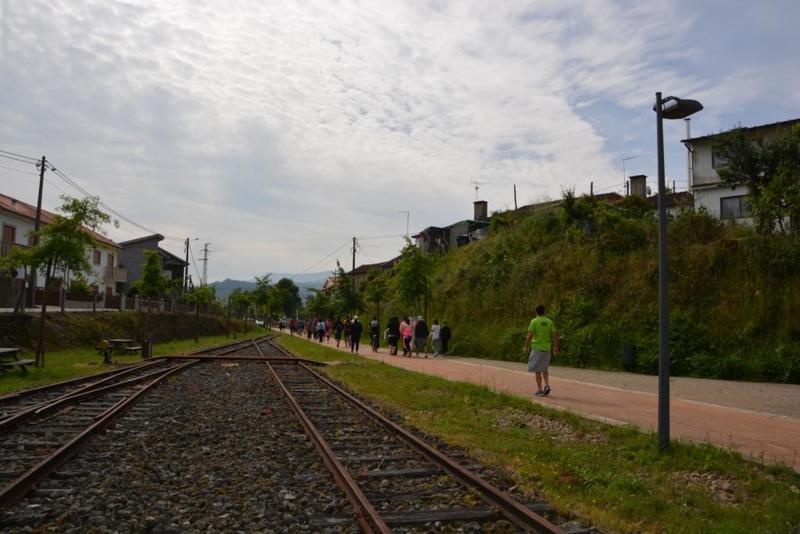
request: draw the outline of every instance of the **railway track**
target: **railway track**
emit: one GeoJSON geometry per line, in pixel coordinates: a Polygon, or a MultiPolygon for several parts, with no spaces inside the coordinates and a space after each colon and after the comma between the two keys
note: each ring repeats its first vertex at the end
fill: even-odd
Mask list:
{"type": "MultiPolygon", "coordinates": [[[[338,484],[347,495],[361,528],[367,532],[426,531],[490,530],[499,532],[526,531],[555,533],[566,532],[543,515],[554,517],[552,507],[542,502],[523,504],[474,473],[482,466],[464,466],[388,419],[301,362],[267,361],[266,366],[319,451],[338,484]]],[[[330,518],[312,526],[322,528],[346,522],[351,518],[330,518]]],[[[590,532],[581,528],[571,528],[569,532],[590,532]]]]}
{"type": "Polygon", "coordinates": [[[0,398],[6,414],[0,423],[0,504],[4,525],[18,527],[63,525],[64,517],[77,530],[118,524],[124,529],[147,530],[162,520],[156,516],[138,517],[132,511],[175,504],[163,519],[163,526],[250,530],[266,527],[337,532],[472,532],[596,532],[557,514],[546,502],[521,502],[478,475],[484,469],[457,452],[448,455],[386,418],[265,337],[208,349],[192,355],[156,360],[76,383],[64,383],[19,395],[16,400],[0,398]],[[115,507],[105,509],[109,484],[122,490],[112,493],[115,507]],[[156,388],[164,378],[189,368],[193,370],[156,388]],[[250,503],[243,507],[230,502],[234,495],[246,496],[250,503]],[[91,439],[92,445],[65,466],[91,439]],[[262,513],[253,513],[254,502],[264,507],[262,513]],[[157,484],[147,481],[157,471],[157,484]],[[207,445],[220,443],[221,451],[207,445]],[[100,432],[113,423],[114,430],[100,432]],[[182,517],[176,524],[168,517],[182,517]],[[25,497],[25,505],[13,506],[25,497]]]}

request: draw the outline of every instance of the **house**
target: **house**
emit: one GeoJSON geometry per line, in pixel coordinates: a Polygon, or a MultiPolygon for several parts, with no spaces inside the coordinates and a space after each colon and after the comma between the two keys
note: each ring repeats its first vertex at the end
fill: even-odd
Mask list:
{"type": "Polygon", "coordinates": [[[152,234],[141,238],[120,242],[121,247],[120,260],[127,268],[127,291],[131,288],[133,284],[140,279],[142,266],[146,260],[144,250],[152,250],[157,252],[161,259],[162,274],[169,280],[178,280],[181,287],[184,286],[185,271],[189,264],[183,259],[161,248],[158,244],[166,238],[160,234],[152,234]]]}
{"type": "MultiPolygon", "coordinates": [[[[694,198],[694,205],[696,209],[702,208],[720,219],[746,222],[750,220],[747,198],[749,192],[747,186],[743,185],[730,186],[722,182],[716,171],[727,163],[725,159],[714,153],[714,144],[723,134],[712,134],[704,136],[686,139],[682,141],[691,154],[690,190],[694,198]]],[[[745,128],[746,134],[754,139],[768,139],[780,130],[800,123],[800,118],[745,128]]]]}
{"type": "MultiPolygon", "coordinates": [[[[687,191],[677,192],[673,191],[665,194],[665,207],[667,214],[673,216],[677,215],[680,211],[693,206],[693,195],[687,191]]],[[[630,192],[630,196],[638,196],[646,200],[653,209],[658,209],[658,194],[648,195],[648,189],[646,185],[646,175],[629,176],[630,192]]]]}
{"type": "Polygon", "coordinates": [[[490,223],[488,213],[488,203],[484,201],[474,201],[474,218],[460,221],[444,227],[437,227],[431,226],[412,236],[415,240],[415,245],[426,253],[451,250],[469,243],[486,237],[490,223]]]}
{"type": "MultiPolygon", "coordinates": [[[[110,304],[111,298],[117,294],[121,284],[125,283],[127,275],[126,270],[118,266],[120,246],[109,238],[85,227],[86,232],[96,240],[96,247],[87,254],[92,268],[86,277],[88,285],[97,287],[100,295],[110,304]]],[[[0,244],[0,255],[7,256],[13,247],[27,247],[32,245],[31,232],[35,229],[36,207],[6,195],[0,194],[0,225],[2,229],[2,244],[0,244]]],[[[23,280],[26,275],[23,271],[18,271],[4,281],[0,306],[13,306],[23,287],[23,280]]],[[[55,215],[47,210],[41,209],[41,225],[46,225],[52,221],[55,215]]],[[[42,273],[35,277],[34,286],[39,294],[43,288],[44,278],[42,273]]],[[[57,273],[65,286],[69,285],[72,272],[57,273]]]]}

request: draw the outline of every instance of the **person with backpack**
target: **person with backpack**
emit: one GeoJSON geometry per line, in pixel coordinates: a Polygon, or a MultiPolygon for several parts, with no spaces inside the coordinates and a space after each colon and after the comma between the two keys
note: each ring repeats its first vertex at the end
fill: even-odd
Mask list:
{"type": "Polygon", "coordinates": [[[414,326],[414,343],[417,356],[418,356],[421,348],[425,358],[427,358],[427,340],[429,333],[428,327],[422,316],[420,314],[414,326]]]}
{"type": "Polygon", "coordinates": [[[316,324],[316,331],[317,339],[319,343],[323,343],[325,335],[326,329],[325,322],[319,317],[316,324]]]}
{"type": "Polygon", "coordinates": [[[401,323],[400,328],[401,333],[402,337],[403,349],[403,356],[411,356],[411,344],[413,337],[414,332],[409,318],[405,317],[403,322],[401,323]]]}
{"type": "Polygon", "coordinates": [[[347,318],[344,323],[343,331],[344,333],[345,348],[350,348],[351,332],[352,324],[351,319],[347,318]]]}
{"type": "Polygon", "coordinates": [[[398,342],[400,338],[400,324],[399,319],[395,316],[393,316],[389,319],[386,334],[387,343],[390,348],[390,355],[397,355],[398,349],[398,342]]]}

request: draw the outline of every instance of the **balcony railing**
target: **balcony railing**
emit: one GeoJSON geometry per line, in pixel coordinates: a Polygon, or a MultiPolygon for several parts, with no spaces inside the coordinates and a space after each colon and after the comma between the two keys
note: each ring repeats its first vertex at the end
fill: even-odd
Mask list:
{"type": "Polygon", "coordinates": [[[127,271],[125,268],[115,267],[106,267],[104,273],[104,280],[114,282],[123,282],[127,281],[127,271]]]}
{"type": "Polygon", "coordinates": [[[27,248],[26,246],[21,244],[9,242],[2,241],[0,244],[0,257],[4,257],[8,256],[13,248],[27,248]]]}

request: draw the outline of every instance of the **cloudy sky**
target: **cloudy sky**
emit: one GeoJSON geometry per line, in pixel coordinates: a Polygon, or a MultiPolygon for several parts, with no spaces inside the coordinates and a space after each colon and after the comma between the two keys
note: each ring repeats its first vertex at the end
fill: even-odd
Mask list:
{"type": "MultiPolygon", "coordinates": [[[[337,258],[350,265],[349,239],[359,237],[358,264],[392,258],[402,245],[408,210],[411,234],[429,225],[445,225],[472,216],[473,181],[491,210],[513,208],[513,184],[517,184],[519,205],[558,197],[564,188],[623,192],[622,157],[636,156],[626,163],[628,174],[645,174],[655,183],[655,118],[651,108],[655,91],[699,99],[706,108],[693,119],[692,134],[713,133],[736,124],[754,125],[800,117],[800,73],[796,53],[800,4],[797,0],[733,1],[646,1],[596,0],[485,1],[183,0],[0,0],[0,149],[47,159],[130,221],[169,237],[162,246],[182,256],[182,239],[191,235],[194,256],[210,242],[209,281],[230,277],[248,279],[267,272],[307,272],[333,269],[337,258]]],[[[0,192],[35,204],[37,182],[34,167],[0,157],[0,192]]],[[[686,188],[683,120],[666,127],[667,178],[686,188]]],[[[62,192],[77,194],[71,186],[49,172],[44,207],[54,209],[62,192]]],[[[107,232],[116,241],[142,236],[148,231],[125,220],[107,232]]]]}

